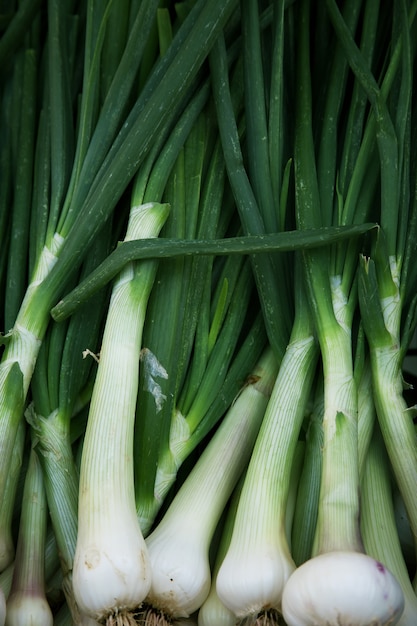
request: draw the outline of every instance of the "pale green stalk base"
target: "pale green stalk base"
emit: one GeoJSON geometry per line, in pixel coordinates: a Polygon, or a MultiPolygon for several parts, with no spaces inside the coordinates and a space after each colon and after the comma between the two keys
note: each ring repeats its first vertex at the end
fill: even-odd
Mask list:
{"type": "Polygon", "coordinates": [[[243,473],[235,489],[231,498],[225,518],[222,525],[220,538],[212,568],[211,585],[209,593],[205,601],[198,611],[198,626],[235,626],[236,622],[236,618],[233,612],[228,609],[221,601],[217,593],[216,586],[217,575],[230,543],[236,512],[238,502],[245,475],[243,473]]]}
{"type": "Polygon", "coordinates": [[[32,626],[53,626],[53,617],[51,609],[46,599],[36,594],[29,594],[26,592],[15,592],[7,602],[6,619],[5,626],[23,626],[23,624],[29,624],[32,626]]]}
{"type": "Polygon", "coordinates": [[[0,421],[0,501],[3,501],[6,480],[12,457],[14,444],[19,423],[23,416],[24,404],[40,347],[49,319],[49,310],[52,304],[46,294],[42,294],[42,283],[55,264],[63,241],[57,234],[51,244],[50,250],[46,245],[39,259],[37,268],[25,296],[13,327],[2,340],[5,345],[5,349],[0,366],[0,413],[2,417],[0,421]],[[14,392],[11,400],[9,385],[14,385],[14,392]]]}
{"type": "Polygon", "coordinates": [[[217,577],[217,592],[221,601],[240,619],[258,617],[266,610],[273,609],[279,610],[283,588],[295,565],[291,556],[286,535],[286,508],[293,460],[299,434],[314,374],[318,350],[308,318],[304,314],[296,323],[286,352],[284,356],[246,474],[237,510],[235,523],[230,545],[217,577]]]}
{"type": "Polygon", "coordinates": [[[15,502],[15,498],[22,461],[25,435],[25,426],[23,420],[19,424],[12,456],[12,462],[8,472],[4,497],[1,503],[0,510],[0,572],[3,572],[8,565],[12,562],[15,554],[15,550],[11,527],[15,502]]]}
{"type": "Polygon", "coordinates": [[[46,626],[53,624],[53,616],[45,596],[44,575],[45,538],[47,518],[47,507],[44,489],[42,471],[36,454],[32,449],[26,476],[22,502],[22,510],[16,554],[16,559],[11,590],[7,600],[6,626],[19,626],[23,623],[46,626]]]}
{"type": "Polygon", "coordinates": [[[45,488],[52,522],[60,556],[64,577],[71,572],[77,536],[78,482],[78,472],[75,466],[73,454],[70,444],[65,420],[62,420],[58,410],[46,418],[34,413],[31,406],[27,412],[27,419],[37,437],[36,445],[43,471],[45,488]]]}
{"type": "Polygon", "coordinates": [[[402,588],[405,600],[405,606],[404,611],[397,626],[415,626],[417,618],[417,597],[414,591],[403,556],[396,526],[391,482],[392,478],[389,471],[389,464],[384,445],[378,432],[373,439],[367,457],[364,469],[361,490],[361,528],[365,549],[368,554],[382,563],[394,574],[402,588]]]}
{"type": "Polygon", "coordinates": [[[378,419],[388,454],[398,486],[403,498],[417,551],[417,500],[416,495],[417,473],[417,438],[413,421],[403,396],[403,383],[401,367],[401,356],[398,346],[394,344],[377,348],[371,348],[371,358],[373,377],[374,398],[378,419]]]}
{"type": "MultiPolygon", "coordinates": [[[[416,571],[417,569],[416,553],[413,536],[410,527],[407,514],[403,500],[397,484],[395,483],[393,496],[394,506],[396,525],[403,555],[409,571],[416,571]]],[[[414,587],[417,582],[416,576],[414,579],[414,587]]]]}
{"type": "Polygon", "coordinates": [[[362,551],[362,544],[359,529],[359,500],[358,496],[359,474],[358,458],[357,391],[353,374],[352,349],[350,332],[336,322],[323,332],[320,338],[321,353],[323,360],[324,386],[323,447],[320,496],[316,532],[313,549],[313,555],[339,551],[362,551]]]}
{"type": "Polygon", "coordinates": [[[402,328],[401,323],[404,316],[402,293],[405,289],[400,287],[401,271],[400,257],[388,256],[378,260],[385,265],[385,270],[379,269],[376,261],[362,257],[360,289],[360,298],[361,312],[370,350],[374,402],[379,425],[382,433],[389,459],[393,469],[397,485],[405,505],[413,537],[415,549],[417,555],[417,501],[415,497],[415,486],[417,482],[417,438],[413,420],[413,408],[409,410],[403,395],[404,385],[402,368],[404,356],[401,333],[402,328]],[[379,289],[379,298],[374,298],[372,293],[379,289]]]}
{"type": "Polygon", "coordinates": [[[62,584],[68,605],[74,609],[74,621],[77,623],[77,613],[73,597],[72,584],[72,575],[73,561],[77,539],[78,479],[78,472],[75,466],[73,454],[67,430],[69,423],[63,419],[58,410],[46,418],[35,414],[31,405],[25,414],[32,428],[34,435],[40,439],[36,441],[35,449],[38,453],[43,472],[45,490],[53,528],[60,557],[60,562],[63,579],[62,584]]]}
{"type": "MultiPolygon", "coordinates": [[[[51,529],[47,534],[46,538],[45,555],[45,577],[46,585],[48,588],[48,582],[58,569],[60,566],[58,553],[54,535],[51,529]]],[[[0,586],[6,598],[6,600],[10,592],[12,584],[15,565],[15,560],[0,574],[0,586]]]]}

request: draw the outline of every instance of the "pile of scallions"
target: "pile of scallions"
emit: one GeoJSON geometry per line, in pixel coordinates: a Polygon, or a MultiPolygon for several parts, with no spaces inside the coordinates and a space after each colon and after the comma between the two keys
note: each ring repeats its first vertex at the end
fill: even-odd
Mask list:
{"type": "Polygon", "coordinates": [[[207,626],[417,626],[417,398],[413,390],[417,316],[417,120],[414,61],[417,53],[416,0],[0,0],[0,626],[186,625],[207,626]]]}

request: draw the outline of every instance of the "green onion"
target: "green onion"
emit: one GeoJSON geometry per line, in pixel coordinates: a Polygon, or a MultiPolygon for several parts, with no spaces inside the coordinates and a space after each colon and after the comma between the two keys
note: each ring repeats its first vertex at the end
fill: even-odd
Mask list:
{"type": "Polygon", "coordinates": [[[387,565],[400,583],[404,594],[405,605],[399,624],[412,624],[417,613],[417,598],[409,576],[402,552],[395,520],[393,497],[388,459],[379,428],[375,428],[374,434],[366,460],[361,488],[362,492],[362,505],[361,528],[367,553],[387,565]]]}
{"type": "MultiPolygon", "coordinates": [[[[96,295],[87,306],[80,307],[67,323],[49,325],[40,350],[31,383],[32,401],[26,412],[26,418],[32,430],[35,448],[38,453],[44,476],[44,481],[51,521],[59,549],[62,570],[65,582],[64,587],[69,605],[73,607],[71,583],[71,576],[77,536],[78,486],[78,469],[74,458],[73,427],[74,415],[79,409],[80,397],[86,391],[89,400],[91,383],[96,371],[94,359],[89,355],[82,356],[85,351],[92,354],[98,352],[107,296],[106,290],[96,295]]],[[[108,251],[110,236],[103,231],[101,238],[96,241],[83,265],[82,272],[87,274],[108,251]]]]}
{"type": "Polygon", "coordinates": [[[288,495],[290,487],[290,474],[296,446],[315,371],[315,365],[318,352],[310,318],[306,310],[306,302],[302,286],[299,282],[296,291],[296,317],[288,346],[283,358],[246,474],[237,508],[233,531],[229,547],[218,573],[216,585],[220,600],[241,620],[245,618],[255,619],[264,612],[273,614],[281,611],[281,599],[284,586],[295,567],[290,551],[286,525],[288,495]]]}
{"type": "MultiPolygon", "coordinates": [[[[304,252],[305,276],[322,359],[324,387],[323,450],[320,495],[313,556],[297,568],[286,584],[283,595],[283,616],[289,626],[307,623],[306,613],[310,611],[313,621],[331,623],[338,620],[355,623],[359,620],[377,620],[382,624],[399,618],[405,606],[400,584],[387,568],[364,553],[359,523],[358,395],[353,365],[355,338],[353,323],[357,302],[356,279],[358,249],[341,244],[332,248],[304,252]],[[329,575],[326,591],[323,585],[323,572],[329,575]],[[369,603],[369,593],[374,600],[369,603]]],[[[297,219],[300,228],[340,221],[340,213],[336,212],[334,200],[328,205],[329,187],[316,165],[315,147],[313,136],[313,115],[309,61],[310,31],[310,2],[301,2],[299,15],[301,32],[298,53],[298,79],[295,148],[295,174],[297,219]],[[325,190],[320,187],[323,180],[325,190]]],[[[330,103],[343,73],[340,68],[338,78],[330,83],[326,101],[330,103]]],[[[345,32],[351,36],[347,17],[339,16],[345,32]]],[[[357,207],[351,205],[345,219],[354,220],[357,207]]],[[[349,16],[352,10],[352,2],[346,6],[345,14],[349,16]]],[[[337,100],[342,102],[343,87],[337,100]]],[[[360,216],[367,206],[360,206],[360,216]]]]}
{"type": "Polygon", "coordinates": [[[36,454],[32,448],[30,453],[23,494],[21,515],[12,584],[7,600],[7,611],[6,624],[36,623],[48,625],[53,625],[53,614],[45,596],[44,561],[45,543],[47,519],[47,507],[41,467],[36,454]]]}
{"type": "Polygon", "coordinates": [[[211,568],[211,583],[210,590],[198,613],[198,626],[234,626],[236,621],[235,614],[222,603],[217,593],[216,584],[218,571],[225,556],[231,539],[238,501],[246,472],[242,472],[241,476],[238,483],[233,492],[228,505],[225,511],[225,518],[223,522],[220,522],[220,536],[211,568]]]}
{"type": "MultiPolygon", "coordinates": [[[[75,599],[80,611],[97,620],[112,620],[114,615],[125,615],[128,624],[129,612],[137,608],[147,595],[151,582],[147,552],[136,514],[133,478],[133,434],[142,332],[148,297],[155,277],[156,266],[154,261],[126,267],[114,285],[101,347],[99,364],[92,397],[82,454],[79,492],[78,531],[73,570],[73,587],[75,599]]],[[[146,204],[132,207],[126,238],[132,238],[142,234],[157,235],[167,216],[167,205],[146,204]]]]}

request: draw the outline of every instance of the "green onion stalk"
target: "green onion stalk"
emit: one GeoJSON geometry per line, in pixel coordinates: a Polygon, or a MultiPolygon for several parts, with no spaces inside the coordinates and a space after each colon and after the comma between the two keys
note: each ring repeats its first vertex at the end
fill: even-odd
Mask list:
{"type": "MultiPolygon", "coordinates": [[[[282,588],[294,566],[287,541],[285,511],[290,480],[290,469],[307,397],[314,370],[314,340],[307,316],[297,318],[290,340],[288,339],[292,323],[293,292],[287,297],[286,280],[280,281],[280,291],[277,287],[276,275],[288,277],[283,256],[251,255],[251,261],[269,341],[280,364],[279,374],[246,475],[238,505],[231,542],[216,579],[216,590],[221,602],[240,620],[276,620],[280,609],[282,588]],[[290,379],[293,393],[287,396],[290,379]]],[[[283,142],[280,134],[283,128],[281,80],[282,76],[284,3],[277,3],[274,9],[273,32],[276,60],[272,67],[263,68],[258,9],[255,2],[242,2],[242,42],[247,53],[243,55],[244,110],[247,135],[245,144],[239,130],[237,120],[240,113],[236,104],[240,97],[239,63],[230,76],[225,39],[220,38],[209,55],[217,117],[228,177],[245,235],[254,233],[264,237],[268,231],[283,229],[286,225],[286,200],[288,188],[288,170],[283,168],[283,142]],[[270,87],[270,118],[265,99],[270,87]],[[248,151],[248,169],[245,165],[243,145],[248,151]],[[271,85],[262,81],[263,74],[270,79],[271,85]]],[[[296,287],[298,306],[302,299],[296,287]]]]}
{"type": "Polygon", "coordinates": [[[386,564],[396,577],[402,587],[405,603],[403,614],[397,623],[401,626],[412,625],[417,614],[417,599],[404,558],[399,538],[395,517],[393,494],[393,476],[386,449],[378,425],[376,425],[367,455],[361,483],[361,531],[367,553],[380,562],[386,564]]]}
{"type": "Polygon", "coordinates": [[[299,272],[295,289],[296,313],[293,329],[287,349],[281,362],[272,393],[248,467],[238,503],[230,544],[217,575],[216,589],[222,603],[233,612],[239,623],[254,622],[277,623],[281,609],[281,600],[284,586],[295,567],[291,554],[287,520],[292,467],[299,436],[316,369],[318,349],[299,272]]]}
{"type": "MultiPolygon", "coordinates": [[[[68,604],[74,613],[74,620],[79,619],[72,595],[71,577],[77,538],[77,529],[79,477],[73,450],[73,415],[90,397],[96,369],[94,361],[98,359],[103,321],[107,307],[107,289],[101,289],[89,294],[88,301],[77,307],[70,319],[51,324],[48,328],[39,355],[31,383],[33,400],[27,412],[27,418],[36,436],[36,445],[42,464],[52,522],[58,542],[64,579],[64,586],[68,604]]],[[[78,280],[82,281],[84,276],[89,276],[99,262],[114,244],[114,235],[111,231],[112,222],[108,221],[91,247],[90,253],[85,260],[78,280]]],[[[154,197],[160,197],[171,160],[162,158],[153,167],[153,179],[157,179],[159,187],[153,184],[154,197]]],[[[180,146],[191,123],[180,125],[181,132],[177,131],[177,142],[180,146]]],[[[163,148],[173,161],[175,152],[172,140],[163,148]]],[[[137,197],[133,191],[131,199],[132,210],[139,205],[137,197]]],[[[149,175],[146,165],[142,169],[149,175]]]]}
{"type": "MultiPolygon", "coordinates": [[[[57,571],[60,571],[60,565],[55,536],[50,526],[47,526],[45,541],[44,568],[45,590],[48,602],[49,600],[49,581],[55,576],[57,571]]],[[[0,588],[2,589],[6,599],[10,593],[12,585],[15,566],[15,558],[4,571],[0,575],[0,588]]],[[[59,602],[62,602],[62,593],[60,590],[59,597],[59,602]]],[[[51,608],[54,602],[50,602],[51,608]]]]}
{"type": "MultiPolygon", "coordinates": [[[[134,613],[146,597],[151,584],[151,575],[149,558],[136,513],[134,490],[133,441],[135,413],[143,326],[148,299],[156,274],[156,261],[145,261],[127,266],[113,286],[100,352],[99,362],[90,405],[82,452],[79,487],[77,540],[74,558],[72,584],[75,601],[79,611],[93,619],[109,623],[134,623],[134,613]]],[[[168,206],[156,202],[132,207],[126,237],[136,238],[142,235],[157,236],[168,214],[168,206]]]]}
{"type": "Polygon", "coordinates": [[[293,552],[292,539],[292,531],[294,523],[294,518],[301,476],[304,465],[306,446],[305,440],[304,440],[301,435],[297,441],[292,462],[288,493],[287,497],[286,518],[286,532],[288,543],[291,553],[293,552]]]}
{"type": "MultiPolygon", "coordinates": [[[[107,290],[103,290],[78,309],[67,322],[50,324],[45,334],[38,356],[31,382],[32,401],[25,412],[26,418],[31,430],[34,444],[43,472],[49,511],[59,551],[63,578],[63,585],[70,607],[72,603],[71,575],[77,535],[78,487],[79,475],[74,456],[74,448],[72,422],[73,417],[85,400],[80,400],[86,391],[88,399],[96,371],[96,362],[90,355],[98,354],[107,303],[107,290]]],[[[103,231],[100,238],[95,241],[83,266],[81,275],[88,274],[107,253],[110,243],[110,229],[107,227],[107,235],[103,231]]]]}
{"type": "MultiPolygon", "coordinates": [[[[255,344],[254,341],[255,335],[252,334],[252,336],[249,335],[246,339],[242,348],[239,352],[239,364],[237,361],[235,366],[231,370],[235,372],[232,376],[232,371],[226,378],[227,382],[231,385],[228,392],[229,401],[224,401],[223,392],[220,396],[216,398],[215,402],[211,410],[213,415],[221,416],[228,404],[231,400],[236,392],[236,381],[238,382],[244,378],[242,375],[243,372],[247,372],[247,359],[249,355],[253,359],[253,346],[255,345],[259,346],[260,345],[255,339],[255,344]],[[233,393],[233,388],[235,390],[233,393]]],[[[216,391],[213,391],[212,384],[210,380],[218,382],[218,377],[217,375],[218,371],[215,365],[215,361],[214,360],[210,368],[211,374],[210,373],[211,378],[207,377],[205,385],[211,390],[211,395],[216,395],[216,391]]],[[[151,256],[157,256],[162,255],[167,253],[166,246],[166,240],[160,243],[162,244],[159,250],[151,249],[151,256]]],[[[194,437],[194,442],[200,440],[203,435],[201,433],[207,432],[208,428],[209,420],[207,420],[205,428],[198,428],[196,431],[196,437],[194,437]]],[[[218,248],[217,250],[215,245],[208,247],[209,253],[216,252],[222,254],[228,254],[228,247],[227,245],[220,248],[220,253],[218,248]]],[[[317,243],[322,243],[323,234],[318,234],[311,233],[306,236],[304,241],[304,245],[308,242],[309,236],[314,238],[317,243]]],[[[146,167],[141,173],[139,177],[137,186],[134,187],[139,190],[143,184],[143,180],[147,181],[145,175],[146,167]]],[[[148,193],[150,197],[155,197],[152,191],[152,196],[149,190],[152,186],[156,190],[160,189],[160,183],[158,183],[157,176],[155,176],[155,184],[149,185],[149,189],[145,192],[148,193]]],[[[202,249],[201,242],[197,241],[196,242],[192,242],[194,246],[193,249],[193,253],[195,253],[202,249]]],[[[229,342],[227,341],[220,341],[218,351],[224,350],[227,346],[229,342]]],[[[260,329],[257,321],[255,321],[253,330],[259,338],[260,337],[259,333],[260,329]]],[[[172,451],[168,449],[168,456],[166,457],[169,461],[167,466],[172,467],[172,451]]],[[[287,246],[287,249],[292,249],[293,244],[291,244],[292,237],[289,237],[284,245],[287,246]]],[[[170,247],[168,249],[168,254],[173,254],[173,250],[177,251],[176,248],[178,244],[172,245],[170,243],[170,247]]],[[[141,472],[140,475],[142,479],[136,483],[140,489],[142,489],[144,472],[141,472]]],[[[62,311],[65,307],[65,298],[64,302],[55,309],[56,312],[62,311]]],[[[141,253],[138,245],[137,247],[135,242],[127,242],[130,243],[134,243],[136,248],[139,250],[138,256],[142,255],[146,249],[144,245],[141,253]]],[[[173,434],[182,432],[175,427],[182,424],[178,423],[174,424],[175,428],[173,426],[173,434]]],[[[155,484],[151,483],[150,491],[152,499],[154,499],[154,485],[155,484]]],[[[174,240],[182,242],[183,247],[182,251],[186,250],[187,240],[174,240]]],[[[160,471],[162,470],[164,465],[160,460],[158,464],[161,469],[158,471],[159,475],[161,476],[164,474],[160,471]]],[[[179,446],[172,446],[172,450],[176,450],[177,458],[181,458],[178,454],[179,446]]],[[[162,377],[157,382],[161,387],[162,390],[162,385],[166,379],[162,377]]],[[[198,408],[198,401],[194,412],[195,416],[199,416],[200,412],[197,408],[198,408]]],[[[149,363],[152,367],[153,366],[157,365],[151,356],[149,363]]],[[[244,246],[239,249],[239,255],[244,248],[245,248],[246,242],[244,239],[243,242],[244,246]]],[[[160,499],[156,499],[156,503],[159,508],[162,498],[158,498],[160,499]]],[[[239,311],[239,307],[234,305],[235,311],[234,316],[239,311]]],[[[151,405],[155,403],[154,398],[150,395],[151,405]]],[[[122,243],[118,248],[118,250],[122,251],[124,244],[122,243]]],[[[175,478],[175,472],[171,472],[170,475],[171,477],[175,478]]],[[[213,314],[213,320],[217,319],[217,314],[213,314]]],[[[147,457],[142,457],[142,455],[138,455],[139,460],[147,457]]],[[[144,352],[143,356],[149,355],[149,352],[144,352]]],[[[229,299],[236,304],[236,299],[232,298],[234,299],[229,299]]],[[[203,247],[203,253],[205,254],[207,249],[203,247]]],[[[78,297],[74,296],[74,301],[78,302],[77,298],[78,297]]],[[[216,328],[217,320],[212,328],[216,328]]],[[[234,243],[235,240],[230,240],[229,243],[234,243]]],[[[234,273],[239,266],[240,265],[236,265],[234,273]]],[[[223,298],[220,298],[219,303],[221,304],[223,298]]],[[[146,244],[150,244],[151,242],[147,240],[146,244]]],[[[152,315],[147,318],[152,320],[152,315]]],[[[186,447],[182,446],[183,450],[186,450],[186,447]]],[[[168,396],[164,391],[161,393],[168,396]]],[[[169,154],[169,150],[167,148],[167,154],[169,154]]],[[[110,274],[111,276],[110,272],[107,276],[107,280],[110,274]]],[[[228,282],[230,286],[230,276],[228,282]]],[[[210,180],[215,181],[214,177],[210,180]]],[[[138,197],[143,198],[142,194],[138,197]]],[[[150,353],[154,354],[153,349],[150,353]]],[[[161,159],[164,158],[161,153],[161,159]]],[[[212,337],[214,337],[213,333],[211,332],[212,337]]],[[[158,370],[163,373],[162,369],[158,370]]],[[[210,184],[214,187],[214,183],[210,184]]],[[[223,358],[219,360],[223,362],[223,358]]],[[[157,171],[158,167],[154,169],[157,171]]],[[[74,295],[78,290],[76,289],[74,295]]],[[[312,240],[310,239],[310,245],[312,240]]],[[[261,245],[258,241],[258,245],[261,245]]],[[[149,391],[145,392],[149,394],[149,391]]],[[[147,474],[149,471],[147,468],[147,474]]],[[[164,484],[162,482],[158,484],[164,484]]],[[[168,473],[165,474],[167,477],[168,473]]],[[[230,293],[228,297],[230,298],[230,293]]],[[[162,362],[162,367],[164,364],[162,362]]],[[[140,498],[139,502],[142,500],[140,498]]],[[[141,424],[141,421],[138,422],[141,424]]],[[[220,281],[222,284],[224,283],[220,281]]],[[[162,454],[166,454],[165,452],[162,454]]],[[[153,519],[151,516],[151,520],[153,519]]],[[[246,269],[245,274],[246,276],[246,269]]]]}
{"type": "MultiPolygon", "coordinates": [[[[316,622],[336,623],[341,622],[357,624],[377,619],[382,625],[398,620],[404,608],[404,599],[400,584],[388,568],[365,553],[359,523],[358,394],[353,365],[355,346],[354,316],[357,310],[357,288],[358,246],[349,245],[304,252],[305,278],[320,348],[324,385],[323,446],[320,494],[316,531],[312,557],[297,568],[289,579],[284,589],[282,605],[284,619],[290,626],[307,623],[309,613],[316,622]]],[[[295,176],[297,220],[299,229],[340,219],[334,208],[336,203],[328,198],[328,188],[320,186],[324,181],[317,168],[313,135],[311,81],[309,61],[310,55],[309,22],[311,18],[311,3],[307,0],[299,5],[300,34],[297,65],[298,79],[295,149],[295,176]]],[[[342,208],[343,219],[351,221],[360,219],[363,215],[355,206],[345,204],[342,208]]],[[[335,80],[329,81],[328,102],[339,85],[343,90],[343,73],[339,72],[335,80]]],[[[335,154],[328,150],[322,158],[331,159],[335,154]]],[[[357,204],[362,212],[367,208],[367,202],[357,204]]],[[[337,107],[331,110],[337,112],[341,97],[336,99],[337,107]]]]}
{"type": "MultiPolygon", "coordinates": [[[[231,540],[237,508],[242,487],[244,483],[246,473],[243,473],[236,488],[233,493],[227,508],[224,521],[220,523],[220,538],[218,544],[215,548],[215,554],[212,567],[212,578],[210,591],[205,601],[198,611],[198,626],[233,626],[236,622],[235,614],[221,602],[217,592],[216,584],[218,572],[225,557],[231,540]]],[[[294,454],[293,465],[291,471],[290,486],[287,504],[286,521],[287,519],[287,537],[291,535],[290,529],[292,525],[295,504],[299,481],[301,467],[304,457],[304,442],[299,440],[294,454]]]]}
{"type": "Polygon", "coordinates": [[[12,463],[9,469],[7,481],[3,500],[0,509],[0,571],[2,572],[13,562],[15,555],[15,549],[13,528],[14,524],[15,506],[16,495],[18,487],[19,477],[22,470],[23,460],[25,453],[25,439],[26,431],[24,422],[22,420],[16,436],[12,459],[12,463]]]}
{"type": "Polygon", "coordinates": [[[41,466],[36,453],[32,447],[30,453],[29,462],[26,474],[22,502],[22,506],[16,551],[15,564],[10,592],[7,599],[7,607],[6,624],[10,626],[25,623],[52,625],[53,621],[52,611],[47,601],[45,590],[45,545],[47,521],[47,505],[41,466]]]}

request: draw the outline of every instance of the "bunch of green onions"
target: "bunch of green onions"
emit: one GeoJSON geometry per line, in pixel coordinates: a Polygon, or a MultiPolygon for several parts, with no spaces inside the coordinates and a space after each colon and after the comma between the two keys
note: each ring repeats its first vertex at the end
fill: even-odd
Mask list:
{"type": "Polygon", "coordinates": [[[414,83],[416,1],[312,0],[0,0],[0,292],[1,296],[0,427],[0,624],[106,625],[293,626],[414,626],[417,622],[417,458],[413,358],[417,321],[417,163],[412,148],[417,128],[414,83]]]}

